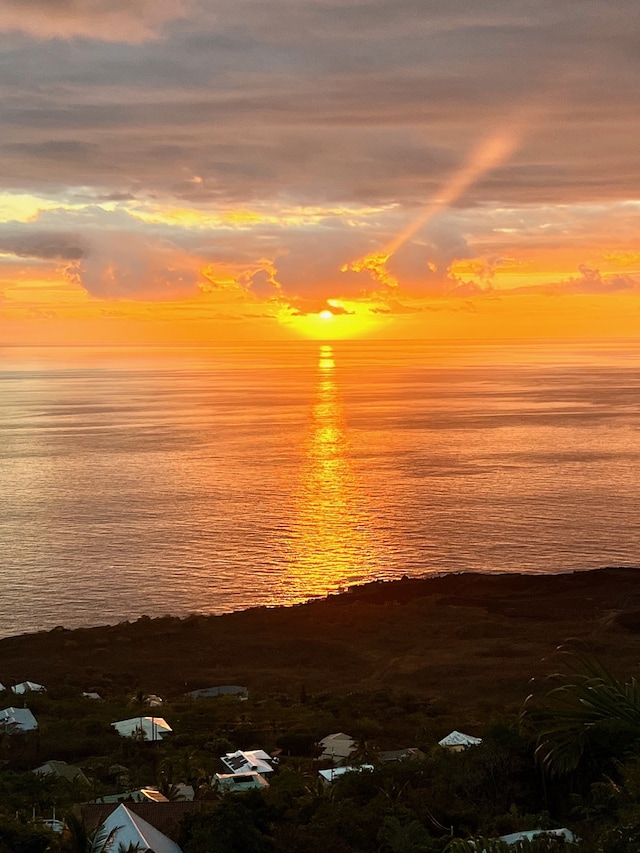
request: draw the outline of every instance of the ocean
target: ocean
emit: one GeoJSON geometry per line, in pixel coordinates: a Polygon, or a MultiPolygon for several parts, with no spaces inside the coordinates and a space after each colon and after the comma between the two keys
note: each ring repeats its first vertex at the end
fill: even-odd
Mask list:
{"type": "Polygon", "coordinates": [[[0,348],[0,636],[45,629],[114,623],[144,615],[219,613],[251,607],[296,603],[374,579],[461,571],[554,573],[606,566],[640,566],[640,348],[637,343],[503,344],[351,341],[217,345],[204,348],[0,348]]]}

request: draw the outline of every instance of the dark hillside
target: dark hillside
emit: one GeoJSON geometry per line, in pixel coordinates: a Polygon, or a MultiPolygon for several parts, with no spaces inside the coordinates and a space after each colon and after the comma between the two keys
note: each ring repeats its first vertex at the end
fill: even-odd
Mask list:
{"type": "Polygon", "coordinates": [[[640,570],[608,568],[602,570],[560,575],[457,574],[434,578],[369,584],[330,598],[288,608],[263,608],[212,617],[141,619],[133,623],[71,631],[59,628],[49,632],[0,640],[0,677],[4,684],[29,678],[45,684],[52,692],[61,684],[87,690],[115,691],[142,689],[169,695],[196,688],[225,683],[246,684],[251,690],[291,692],[300,690],[342,692],[374,690],[384,686],[441,702],[473,717],[484,717],[489,709],[520,703],[528,691],[529,678],[550,672],[549,657],[566,638],[578,638],[623,676],[637,675],[640,655],[640,570]]]}

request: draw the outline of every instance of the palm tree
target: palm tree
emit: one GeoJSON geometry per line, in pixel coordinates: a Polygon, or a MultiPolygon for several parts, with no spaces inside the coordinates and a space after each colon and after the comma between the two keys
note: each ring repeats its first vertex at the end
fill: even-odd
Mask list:
{"type": "Polygon", "coordinates": [[[63,850],[67,853],[110,853],[116,834],[121,827],[116,827],[110,831],[106,831],[99,828],[92,832],[88,832],[84,822],[72,813],[68,817],[66,821],[67,833],[63,843],[63,850]]]}
{"type": "Polygon", "coordinates": [[[385,818],[379,834],[379,839],[382,843],[382,849],[391,853],[428,853],[432,848],[432,838],[423,825],[417,820],[413,820],[407,823],[402,823],[398,818],[390,816],[385,818]]]}
{"type": "Polygon", "coordinates": [[[570,670],[569,674],[556,673],[548,678],[559,685],[547,692],[543,706],[536,706],[533,695],[526,700],[521,719],[525,723],[530,723],[537,735],[536,757],[551,777],[565,775],[577,769],[588,749],[599,740],[607,739],[607,746],[612,758],[620,738],[624,738],[622,751],[634,754],[640,753],[640,686],[634,677],[622,684],[604,664],[591,655],[563,648],[562,652],[570,670]]]}

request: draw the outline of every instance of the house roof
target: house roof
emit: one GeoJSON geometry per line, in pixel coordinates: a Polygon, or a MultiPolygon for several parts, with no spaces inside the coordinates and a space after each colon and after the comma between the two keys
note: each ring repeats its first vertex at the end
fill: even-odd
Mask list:
{"type": "Polygon", "coordinates": [[[422,755],[421,750],[416,747],[409,747],[411,748],[379,751],[377,754],[378,760],[382,763],[387,763],[398,762],[418,757],[422,755]]]}
{"type": "Polygon", "coordinates": [[[118,849],[121,845],[125,848],[131,845],[139,845],[140,852],[149,851],[156,853],[182,853],[180,847],[168,837],[138,815],[131,811],[122,803],[118,808],[109,815],[102,825],[102,830],[106,833],[113,833],[113,849],[118,849]]]}
{"type": "Polygon", "coordinates": [[[177,800],[189,801],[193,801],[195,797],[195,790],[193,786],[180,782],[172,785],[172,788],[177,796],[177,800]]]}
{"type": "Polygon", "coordinates": [[[30,709],[10,707],[0,711],[0,724],[7,726],[13,726],[16,730],[23,731],[33,730],[38,728],[38,724],[36,719],[30,709]]]}
{"type": "MultiPolygon", "coordinates": [[[[189,814],[205,811],[211,804],[204,800],[189,802],[185,801],[153,802],[147,800],[143,802],[126,802],[128,810],[144,819],[170,838],[177,840],[179,834],[181,821],[189,814]]],[[[73,810],[77,817],[83,821],[90,833],[103,823],[109,815],[118,808],[118,804],[85,803],[76,805],[73,810]]]]}
{"type": "Polygon", "coordinates": [[[318,771],[318,773],[325,782],[330,783],[334,781],[348,773],[353,773],[370,772],[375,769],[373,765],[369,764],[362,764],[364,765],[345,766],[327,769],[318,771]]]}
{"type": "Polygon", "coordinates": [[[248,697],[248,690],[245,686],[231,685],[222,685],[190,691],[186,695],[192,698],[210,698],[224,695],[248,697]]]}
{"type": "Polygon", "coordinates": [[[239,790],[243,790],[249,788],[264,788],[269,787],[269,783],[261,774],[256,771],[250,771],[243,773],[222,774],[216,773],[214,778],[220,787],[233,790],[235,788],[239,790]]]}
{"type": "Polygon", "coordinates": [[[333,762],[347,759],[355,750],[356,744],[355,740],[349,735],[342,732],[338,732],[327,736],[319,741],[317,745],[323,749],[322,754],[318,757],[322,760],[332,760],[333,762]]]}
{"type": "Polygon", "coordinates": [[[263,750],[246,751],[238,750],[234,753],[228,753],[220,760],[234,773],[247,773],[251,771],[256,771],[261,774],[268,774],[273,772],[272,757],[263,750]]]}
{"type": "Polygon", "coordinates": [[[545,830],[541,829],[517,832],[508,835],[500,836],[499,839],[510,845],[523,840],[531,841],[536,838],[545,837],[561,838],[569,842],[576,842],[579,840],[573,832],[567,828],[558,828],[545,830]]]}
{"type": "Polygon", "coordinates": [[[161,740],[173,730],[163,718],[146,716],[140,716],[116,722],[111,724],[121,736],[126,737],[138,738],[142,735],[144,740],[153,741],[161,740]]]}
{"type": "Polygon", "coordinates": [[[442,747],[467,746],[479,745],[483,739],[468,735],[455,730],[437,743],[442,747]]]}
{"type": "Polygon", "coordinates": [[[106,795],[95,799],[97,803],[116,803],[132,801],[137,802],[169,802],[166,796],[155,788],[148,788],[144,787],[138,789],[118,794],[106,795]]]}
{"type": "Polygon", "coordinates": [[[331,743],[348,741],[354,743],[355,741],[353,737],[349,735],[342,732],[331,734],[326,736],[321,740],[319,742],[320,745],[327,745],[331,743]]]}
{"type": "Polygon", "coordinates": [[[62,761],[55,760],[51,760],[34,769],[32,772],[39,775],[53,775],[60,778],[64,778],[70,781],[77,780],[88,784],[88,779],[80,768],[62,761]]]}
{"type": "Polygon", "coordinates": [[[30,692],[46,692],[46,688],[42,685],[34,682],[28,681],[24,681],[11,687],[11,691],[16,694],[22,694],[30,692]]]}

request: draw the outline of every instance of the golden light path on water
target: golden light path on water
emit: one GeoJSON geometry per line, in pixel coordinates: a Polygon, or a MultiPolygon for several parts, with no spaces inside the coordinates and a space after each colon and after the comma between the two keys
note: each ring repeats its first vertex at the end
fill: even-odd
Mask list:
{"type": "Polygon", "coordinates": [[[336,367],[333,348],[325,344],[320,347],[317,378],[297,490],[295,494],[294,517],[292,524],[290,566],[283,580],[286,594],[293,601],[326,594],[327,590],[335,589],[347,582],[354,582],[369,577],[379,556],[368,522],[365,497],[349,457],[349,442],[339,390],[335,375],[336,367]]]}

